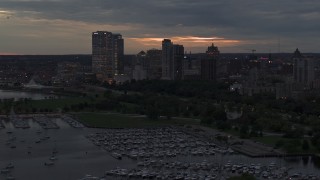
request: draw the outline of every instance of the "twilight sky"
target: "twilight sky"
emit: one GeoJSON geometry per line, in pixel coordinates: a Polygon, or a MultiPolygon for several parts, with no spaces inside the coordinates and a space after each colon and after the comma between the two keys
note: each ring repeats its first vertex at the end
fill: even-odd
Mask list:
{"type": "Polygon", "coordinates": [[[251,52],[251,49],[255,49],[259,52],[293,52],[297,47],[303,52],[320,52],[320,0],[0,0],[0,54],[91,54],[91,31],[103,30],[122,34],[125,40],[125,54],[135,54],[142,50],[153,48],[161,48],[161,39],[170,38],[177,44],[184,44],[186,51],[199,52],[205,52],[206,48],[213,42],[217,45],[222,53],[229,52],[251,52]]]}

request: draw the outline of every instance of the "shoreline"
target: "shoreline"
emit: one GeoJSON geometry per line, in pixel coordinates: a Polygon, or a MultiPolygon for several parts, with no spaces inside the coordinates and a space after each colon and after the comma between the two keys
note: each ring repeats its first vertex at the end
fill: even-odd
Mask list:
{"type": "MultiPolygon", "coordinates": [[[[167,127],[174,127],[179,129],[184,132],[200,138],[208,142],[213,142],[219,146],[227,148],[231,148],[232,150],[249,157],[255,158],[268,157],[282,158],[285,157],[315,157],[320,159],[320,155],[315,153],[286,153],[279,149],[275,149],[268,145],[248,139],[241,139],[237,137],[232,136],[231,138],[229,134],[214,129],[203,126],[198,125],[177,125],[173,124],[171,125],[167,124],[169,125],[165,125],[159,126],[160,125],[141,127],[137,127],[142,129],[146,128],[167,127]],[[230,137],[228,143],[224,143],[219,141],[215,138],[218,134],[219,135],[230,137]],[[187,126],[192,126],[188,128],[187,126]]],[[[40,112],[42,113],[17,114],[17,116],[22,117],[32,117],[41,115],[50,116],[62,116],[64,113],[60,113],[54,112],[48,113],[40,112]]],[[[93,126],[80,121],[87,129],[128,129],[128,127],[109,128],[93,126]]],[[[7,115],[1,114],[0,117],[8,117],[7,115]]],[[[76,114],[70,113],[66,113],[72,116],[76,114]]],[[[125,113],[120,115],[126,115],[125,113]]]]}
{"type": "MultiPolygon", "coordinates": [[[[78,95],[78,93],[74,92],[64,92],[64,88],[54,88],[54,87],[52,88],[35,89],[27,88],[0,88],[0,91],[9,92],[19,92],[32,93],[36,94],[39,93],[45,95],[51,95],[58,96],[73,97],[77,97],[78,95]],[[60,90],[58,91],[53,91],[55,90],[60,90]]],[[[13,99],[11,98],[0,98],[3,99],[13,99]]],[[[29,99],[28,97],[27,99],[29,99]]]]}

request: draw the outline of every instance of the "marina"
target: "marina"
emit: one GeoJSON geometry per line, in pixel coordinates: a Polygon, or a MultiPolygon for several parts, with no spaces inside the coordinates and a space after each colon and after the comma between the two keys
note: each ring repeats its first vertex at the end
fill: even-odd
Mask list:
{"type": "Polygon", "coordinates": [[[98,129],[73,126],[71,122],[76,121],[72,116],[58,115],[19,115],[19,120],[24,121],[31,127],[27,129],[16,128],[11,120],[2,117],[1,121],[5,128],[0,130],[0,179],[23,179],[27,177],[31,179],[47,179],[51,180],[60,179],[64,180],[75,179],[180,179],[221,179],[245,173],[249,173],[260,179],[319,179],[320,172],[311,156],[307,159],[299,158],[253,158],[242,155],[225,146],[215,144],[191,133],[187,133],[180,128],[174,127],[150,128],[120,129],[98,129]],[[60,128],[48,129],[43,127],[51,126],[38,123],[37,118],[47,119],[41,123],[55,124],[60,128]],[[63,173],[68,170],[68,174],[63,173]]]}
{"type": "Polygon", "coordinates": [[[231,160],[223,161],[222,158],[233,155],[235,153],[232,149],[204,141],[204,140],[183,132],[176,128],[169,127],[165,128],[131,129],[109,129],[103,132],[88,135],[87,138],[91,140],[93,144],[111,153],[111,156],[119,160],[127,158],[137,161],[136,168],[128,169],[119,168],[107,171],[102,178],[133,179],[225,179],[233,176],[245,174],[250,174],[259,179],[319,179],[320,176],[310,173],[309,174],[297,173],[292,167],[282,166],[272,162],[270,164],[233,162],[231,160]],[[221,158],[214,158],[218,156],[221,158]]]}
{"type": "Polygon", "coordinates": [[[69,115],[65,115],[61,116],[61,119],[66,122],[72,127],[77,128],[84,128],[85,126],[73,118],[69,115]]]}
{"type": "Polygon", "coordinates": [[[146,160],[138,163],[138,167],[130,170],[124,169],[116,169],[108,171],[105,174],[106,179],[120,177],[120,179],[126,179],[130,178],[135,179],[172,179],[204,179],[209,180],[220,179],[224,179],[228,178],[232,176],[239,175],[247,173],[253,175],[257,178],[270,179],[287,179],[295,177],[303,178],[318,179],[318,177],[312,174],[307,175],[295,174],[289,175],[287,167],[278,167],[276,164],[272,163],[270,165],[252,164],[242,164],[244,163],[235,164],[228,162],[227,164],[223,165],[216,163],[212,163],[205,160],[198,162],[189,162],[153,160],[146,160]]]}
{"type": "Polygon", "coordinates": [[[103,148],[107,151],[117,155],[115,157],[124,156],[132,159],[153,157],[154,158],[175,157],[179,155],[189,155],[198,156],[209,155],[213,155],[217,152],[222,153],[233,153],[232,149],[223,148],[211,143],[205,142],[192,136],[172,128],[156,128],[152,129],[131,129],[123,130],[111,129],[107,131],[100,133],[92,134],[87,136],[95,145],[103,148]]]}
{"type": "Polygon", "coordinates": [[[44,129],[57,129],[60,127],[48,117],[44,115],[37,115],[39,116],[34,116],[33,119],[44,129]]]}
{"type": "Polygon", "coordinates": [[[10,120],[15,128],[27,129],[30,128],[30,127],[27,120],[24,119],[19,117],[11,117],[10,120]]]}

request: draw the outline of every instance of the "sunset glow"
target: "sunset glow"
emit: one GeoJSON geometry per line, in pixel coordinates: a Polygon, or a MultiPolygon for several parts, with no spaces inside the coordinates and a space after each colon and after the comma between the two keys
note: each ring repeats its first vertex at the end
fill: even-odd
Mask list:
{"type": "Polygon", "coordinates": [[[7,18],[13,14],[12,12],[3,10],[0,10],[0,18],[7,18]]]}
{"type": "Polygon", "coordinates": [[[243,41],[237,40],[227,39],[220,37],[207,37],[189,36],[179,36],[175,37],[171,37],[155,38],[145,37],[147,38],[129,38],[127,39],[135,41],[145,46],[152,46],[157,45],[155,46],[160,46],[163,39],[171,39],[174,43],[178,44],[182,44],[186,47],[205,47],[212,43],[214,43],[221,47],[237,45],[237,44],[244,43],[243,41]]]}

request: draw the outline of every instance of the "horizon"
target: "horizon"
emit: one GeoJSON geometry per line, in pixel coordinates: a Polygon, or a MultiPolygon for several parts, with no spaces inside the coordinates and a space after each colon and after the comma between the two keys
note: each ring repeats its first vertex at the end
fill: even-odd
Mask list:
{"type": "MultiPolygon", "coordinates": [[[[83,56],[90,56],[93,54],[82,54],[76,53],[74,54],[0,54],[0,56],[78,56],[76,55],[83,56]]],[[[254,55],[269,54],[292,54],[295,52],[273,52],[275,53],[269,52],[255,52],[254,55]]],[[[253,53],[251,52],[238,52],[240,53],[234,52],[220,52],[220,54],[245,54],[250,55],[253,53]]],[[[316,52],[301,52],[301,54],[320,54],[320,53],[316,52]]],[[[205,52],[197,52],[195,53],[191,52],[192,55],[197,54],[205,54],[205,52]]],[[[140,49],[140,51],[135,54],[125,54],[127,53],[123,54],[126,55],[130,56],[130,55],[134,56],[138,54],[141,50],[140,49]]],[[[184,55],[188,55],[190,53],[188,52],[184,55]]],[[[143,51],[148,51],[146,50],[142,50],[143,51]]]]}

